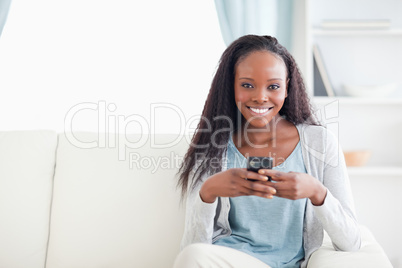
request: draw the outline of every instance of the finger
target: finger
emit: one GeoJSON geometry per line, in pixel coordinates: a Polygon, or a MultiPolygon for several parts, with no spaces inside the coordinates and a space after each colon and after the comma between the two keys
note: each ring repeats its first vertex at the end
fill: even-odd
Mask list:
{"type": "MultiPolygon", "coordinates": [[[[276,182],[278,183],[273,183],[275,186],[277,193],[274,195],[276,196],[288,199],[295,200],[298,195],[297,193],[297,189],[296,189],[289,184],[284,182],[276,182]]],[[[265,183],[263,184],[268,184],[266,183],[265,183]]]]}
{"type": "Polygon", "coordinates": [[[263,184],[273,188],[277,190],[278,183],[270,181],[266,181],[268,182],[261,182],[259,183],[263,183],[263,184]]]}
{"type": "Polygon", "coordinates": [[[292,200],[296,200],[295,199],[290,191],[284,190],[278,190],[276,195],[275,193],[275,196],[288,199],[292,200]]]}
{"type": "Polygon", "coordinates": [[[271,177],[272,180],[275,181],[281,181],[286,180],[288,173],[270,169],[260,169],[258,173],[262,175],[265,175],[271,177]]]}
{"type": "Polygon", "coordinates": [[[272,199],[273,199],[274,195],[270,194],[260,193],[256,192],[258,193],[254,194],[254,196],[258,196],[263,198],[272,199]]]}
{"type": "Polygon", "coordinates": [[[265,184],[266,183],[248,181],[244,181],[244,186],[250,194],[254,194],[254,192],[259,192],[267,194],[276,194],[277,190],[273,187],[265,184]]]}
{"type": "MultiPolygon", "coordinates": [[[[243,188],[242,192],[241,190],[241,195],[244,196],[257,196],[265,198],[272,199],[274,195],[273,193],[264,191],[257,191],[247,188],[243,188]]],[[[254,183],[257,184],[259,183],[254,183]]]]}
{"type": "Polygon", "coordinates": [[[251,180],[264,181],[268,181],[268,177],[264,175],[260,174],[259,174],[256,172],[251,171],[247,171],[247,169],[239,169],[237,175],[244,179],[251,180]]]}
{"type": "Polygon", "coordinates": [[[268,194],[260,192],[256,192],[252,194],[246,193],[242,193],[241,196],[256,196],[269,199],[273,199],[274,195],[270,194],[268,194]]]}

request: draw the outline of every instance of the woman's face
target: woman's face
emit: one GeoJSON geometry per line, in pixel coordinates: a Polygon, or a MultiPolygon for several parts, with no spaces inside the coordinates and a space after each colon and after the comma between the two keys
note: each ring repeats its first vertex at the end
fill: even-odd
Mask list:
{"type": "Polygon", "coordinates": [[[236,105],[248,123],[248,128],[265,128],[270,121],[279,113],[287,96],[287,72],[285,64],[280,57],[266,51],[257,51],[252,53],[238,63],[235,72],[235,78],[234,85],[236,105]]]}

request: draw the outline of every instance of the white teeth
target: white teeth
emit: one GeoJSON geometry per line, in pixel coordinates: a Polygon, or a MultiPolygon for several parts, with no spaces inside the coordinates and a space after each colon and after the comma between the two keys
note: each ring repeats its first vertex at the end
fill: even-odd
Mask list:
{"type": "Polygon", "coordinates": [[[250,106],[250,109],[254,112],[259,114],[263,114],[267,112],[269,109],[261,109],[251,108],[250,106]]]}

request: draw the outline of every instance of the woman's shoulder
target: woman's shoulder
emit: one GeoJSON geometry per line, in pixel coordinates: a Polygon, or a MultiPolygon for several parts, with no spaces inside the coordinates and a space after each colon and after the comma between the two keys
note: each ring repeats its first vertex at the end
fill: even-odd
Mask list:
{"type": "Polygon", "coordinates": [[[334,133],[325,126],[321,125],[314,125],[303,123],[301,124],[295,125],[299,132],[299,135],[304,138],[314,139],[318,138],[322,138],[328,136],[331,138],[335,137],[334,133]]]}
{"type": "Polygon", "coordinates": [[[334,147],[338,147],[338,140],[335,134],[330,130],[326,127],[322,125],[298,124],[296,126],[299,132],[300,139],[303,144],[308,147],[316,150],[317,151],[325,151],[325,148],[334,147]]]}
{"type": "Polygon", "coordinates": [[[327,132],[327,128],[322,125],[315,125],[304,123],[300,123],[302,124],[297,124],[296,127],[299,131],[299,134],[317,135],[321,135],[326,132],[327,132]]]}

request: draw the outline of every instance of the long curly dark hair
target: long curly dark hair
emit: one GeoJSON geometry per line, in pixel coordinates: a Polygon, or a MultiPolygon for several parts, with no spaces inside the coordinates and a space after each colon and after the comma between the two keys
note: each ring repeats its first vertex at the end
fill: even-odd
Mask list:
{"type": "Polygon", "coordinates": [[[195,185],[201,178],[206,173],[211,175],[222,170],[222,157],[226,151],[226,146],[229,140],[230,135],[230,131],[235,131],[239,128],[242,121],[242,116],[235,103],[234,88],[235,72],[237,64],[253,52],[260,51],[268,51],[280,57],[284,62],[287,68],[288,88],[288,95],[279,113],[282,117],[296,125],[302,123],[317,124],[312,115],[312,110],[301,74],[295,61],[291,54],[274,37],[268,36],[246,35],[236,40],[228,46],[221,57],[198,125],[189,148],[185,156],[179,171],[180,175],[178,185],[182,191],[182,198],[186,193],[188,188],[195,185]],[[189,178],[193,171],[194,175],[189,178]]]}

